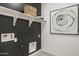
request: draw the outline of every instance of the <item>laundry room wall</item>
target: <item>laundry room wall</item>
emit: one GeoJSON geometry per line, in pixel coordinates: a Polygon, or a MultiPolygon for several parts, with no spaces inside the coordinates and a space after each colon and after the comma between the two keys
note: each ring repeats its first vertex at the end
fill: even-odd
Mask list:
{"type": "Polygon", "coordinates": [[[58,55],[59,56],[63,55],[64,56],[79,56],[79,35],[66,35],[54,34],[50,34],[50,11],[51,11],[62,8],[70,6],[75,5],[75,3],[70,4],[72,3],[43,3],[41,8],[42,10],[41,14],[43,15],[41,16],[45,18],[43,19],[47,21],[47,22],[42,32],[42,49],[47,52],[53,55],[58,55]]]}

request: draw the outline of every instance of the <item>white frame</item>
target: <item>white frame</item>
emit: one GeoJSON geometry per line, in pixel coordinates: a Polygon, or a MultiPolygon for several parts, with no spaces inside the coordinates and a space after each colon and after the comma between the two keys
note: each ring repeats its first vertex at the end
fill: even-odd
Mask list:
{"type": "Polygon", "coordinates": [[[5,42],[14,40],[14,35],[16,34],[12,33],[5,33],[1,34],[1,42],[5,42]],[[4,35],[8,36],[5,38],[4,35]],[[12,37],[11,38],[11,36],[12,36],[12,37]]]}

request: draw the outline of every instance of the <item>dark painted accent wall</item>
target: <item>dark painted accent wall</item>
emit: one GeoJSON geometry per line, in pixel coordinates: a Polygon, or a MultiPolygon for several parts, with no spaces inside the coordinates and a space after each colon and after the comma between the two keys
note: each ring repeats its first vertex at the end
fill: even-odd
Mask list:
{"type": "Polygon", "coordinates": [[[16,10],[22,12],[23,12],[24,6],[24,4],[22,3],[0,3],[0,6],[6,7],[11,9],[16,10]]]}
{"type": "Polygon", "coordinates": [[[24,13],[24,5],[27,4],[31,5],[36,8],[37,8],[38,12],[37,10],[37,15],[40,16],[41,16],[41,3],[0,3],[0,6],[6,7],[11,9],[19,11],[23,13],[24,13]]]}
{"type": "Polygon", "coordinates": [[[29,26],[29,21],[25,19],[17,18],[17,20],[15,24],[15,26],[13,26],[13,17],[6,16],[4,15],[0,15],[0,35],[4,33],[15,33],[15,37],[17,38],[17,42],[12,41],[14,40],[11,41],[1,42],[1,35],[0,38],[0,56],[26,56],[31,54],[39,50],[40,48],[41,50],[41,23],[33,21],[30,27],[29,26]],[[36,42],[36,50],[30,53],[29,52],[29,43],[33,43],[31,42],[36,42]]]}

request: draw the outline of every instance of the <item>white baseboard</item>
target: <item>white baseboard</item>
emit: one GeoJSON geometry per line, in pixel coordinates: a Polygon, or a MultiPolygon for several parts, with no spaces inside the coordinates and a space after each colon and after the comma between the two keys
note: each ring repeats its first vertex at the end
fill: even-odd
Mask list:
{"type": "Polygon", "coordinates": [[[37,51],[30,55],[28,56],[34,56],[41,51],[41,49],[37,51]]]}
{"type": "Polygon", "coordinates": [[[36,56],[36,54],[42,51],[43,51],[51,55],[52,56],[64,56],[58,53],[53,52],[53,53],[50,52],[44,49],[41,49],[37,51],[30,55],[28,56],[36,56]]]}
{"type": "Polygon", "coordinates": [[[47,53],[52,55],[53,56],[64,56],[58,53],[53,52],[53,53],[50,52],[44,49],[41,50],[46,52],[47,52],[47,53]]]}

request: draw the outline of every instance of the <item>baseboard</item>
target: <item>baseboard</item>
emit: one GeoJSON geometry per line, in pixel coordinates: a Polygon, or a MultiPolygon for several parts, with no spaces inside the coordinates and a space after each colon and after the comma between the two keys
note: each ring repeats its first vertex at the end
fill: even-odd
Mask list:
{"type": "Polygon", "coordinates": [[[41,49],[41,50],[46,52],[47,53],[52,55],[53,56],[64,56],[58,53],[52,52],[54,53],[49,52],[45,49],[41,49]]]}
{"type": "Polygon", "coordinates": [[[30,55],[28,56],[34,56],[41,51],[41,49],[37,51],[30,55]]]}
{"type": "Polygon", "coordinates": [[[53,53],[50,52],[44,49],[41,49],[37,51],[30,55],[28,56],[34,56],[41,51],[43,51],[51,55],[52,56],[64,56],[58,53],[53,52],[53,53]]]}

